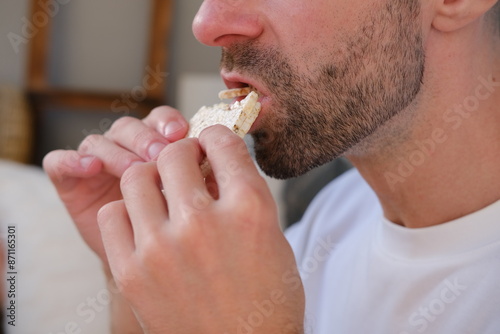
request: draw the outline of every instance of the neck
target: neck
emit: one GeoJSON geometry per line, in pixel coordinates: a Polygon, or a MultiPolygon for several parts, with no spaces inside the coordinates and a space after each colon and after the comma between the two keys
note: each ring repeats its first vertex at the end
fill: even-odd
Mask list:
{"type": "Polygon", "coordinates": [[[491,50],[491,36],[483,36],[479,25],[454,37],[432,32],[427,40],[426,49],[428,59],[424,83],[418,97],[413,104],[362,143],[363,149],[354,149],[346,154],[377,194],[387,218],[395,223],[412,228],[425,227],[445,223],[481,209],[500,199],[500,62],[497,50],[491,50]]]}

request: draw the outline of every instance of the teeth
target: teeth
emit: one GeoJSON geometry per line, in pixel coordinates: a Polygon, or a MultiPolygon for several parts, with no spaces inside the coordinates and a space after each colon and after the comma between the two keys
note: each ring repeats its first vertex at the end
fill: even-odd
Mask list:
{"type": "Polygon", "coordinates": [[[260,92],[254,87],[251,85],[249,85],[250,90],[256,93],[260,96],[260,92]]]}

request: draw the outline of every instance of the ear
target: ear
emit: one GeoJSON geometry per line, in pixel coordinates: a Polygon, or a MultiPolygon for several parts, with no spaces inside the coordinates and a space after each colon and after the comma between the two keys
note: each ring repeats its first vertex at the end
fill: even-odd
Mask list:
{"type": "Polygon", "coordinates": [[[438,30],[444,32],[449,32],[460,29],[474,21],[483,15],[495,5],[498,0],[436,0],[435,15],[432,23],[433,27],[438,30]]]}

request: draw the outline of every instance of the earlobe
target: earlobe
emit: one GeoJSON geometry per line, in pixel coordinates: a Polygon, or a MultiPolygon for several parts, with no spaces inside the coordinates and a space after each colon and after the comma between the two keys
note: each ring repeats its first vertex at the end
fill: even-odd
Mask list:
{"type": "Polygon", "coordinates": [[[436,5],[435,16],[432,23],[433,27],[437,30],[444,32],[449,32],[460,29],[476,20],[483,15],[490,9],[493,7],[498,0],[437,0],[436,5]]]}

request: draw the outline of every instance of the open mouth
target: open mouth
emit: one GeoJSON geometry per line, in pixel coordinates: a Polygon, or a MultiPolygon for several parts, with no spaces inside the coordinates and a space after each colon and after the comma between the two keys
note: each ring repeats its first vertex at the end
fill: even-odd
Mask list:
{"type": "Polygon", "coordinates": [[[250,131],[251,132],[260,126],[260,122],[266,113],[266,111],[270,106],[272,102],[271,94],[264,85],[260,82],[240,73],[232,72],[226,72],[222,69],[221,76],[225,84],[229,91],[233,91],[234,95],[230,97],[234,102],[238,101],[241,102],[251,91],[255,91],[258,95],[258,101],[261,105],[261,110],[257,119],[254,123],[250,131]]]}
{"type": "Polygon", "coordinates": [[[248,86],[244,86],[237,88],[233,88],[226,90],[222,91],[219,93],[219,97],[221,100],[228,99],[235,99],[236,101],[240,101],[244,99],[250,92],[254,92],[260,95],[258,91],[252,86],[250,85],[246,85],[248,86]]]}
{"type": "Polygon", "coordinates": [[[229,73],[222,70],[221,76],[227,88],[231,90],[234,89],[238,89],[249,88],[253,91],[255,91],[261,96],[266,95],[262,88],[259,82],[245,75],[233,72],[229,73]]]}

